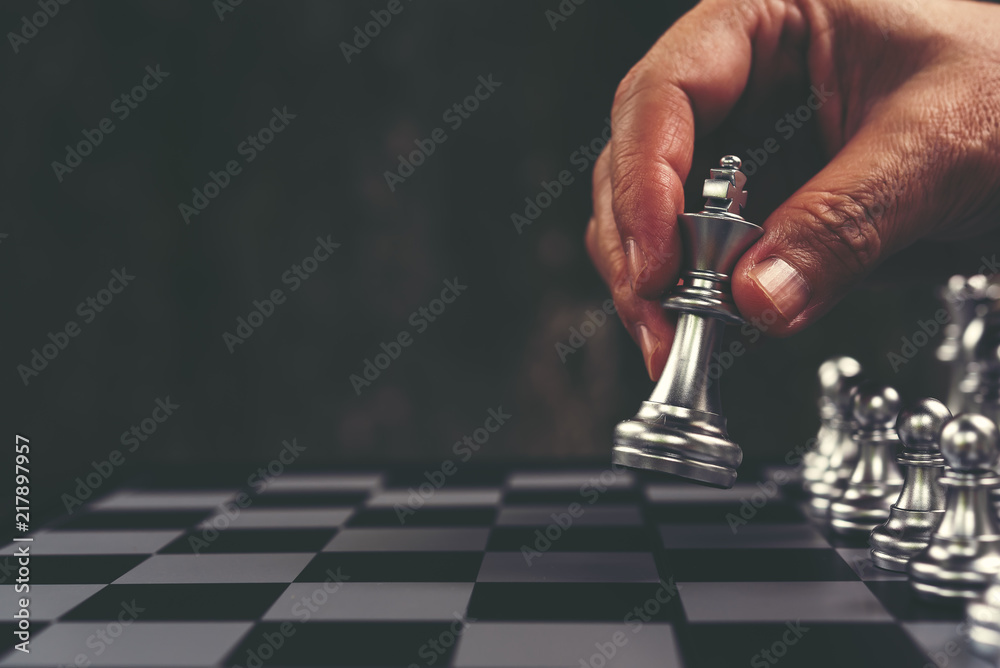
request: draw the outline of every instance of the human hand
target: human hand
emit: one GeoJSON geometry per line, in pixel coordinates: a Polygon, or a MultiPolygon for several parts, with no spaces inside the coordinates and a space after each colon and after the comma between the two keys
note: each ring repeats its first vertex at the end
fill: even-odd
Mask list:
{"type": "Polygon", "coordinates": [[[593,214],[585,235],[589,253],[611,292],[621,319],[642,350],[651,379],[661,374],[673,339],[673,328],[658,300],[677,281],[682,258],[675,217],[685,210],[683,190],[693,159],[695,138],[722,126],[738,101],[795,88],[816,110],[821,145],[815,148],[833,159],[763,221],[764,235],[744,255],[733,272],[732,291],[739,310],[746,318],[768,317],[768,334],[789,335],[816,321],[883,260],[920,238],[968,235],[997,224],[1000,207],[1000,19],[1000,7],[961,0],[926,0],[919,3],[881,0],[705,0],[671,27],[619,84],[612,109],[612,138],[595,164],[593,179],[593,214]]]}

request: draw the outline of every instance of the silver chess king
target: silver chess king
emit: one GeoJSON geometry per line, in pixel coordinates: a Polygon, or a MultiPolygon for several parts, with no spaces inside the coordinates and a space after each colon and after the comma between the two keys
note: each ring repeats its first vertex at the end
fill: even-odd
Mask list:
{"type": "Polygon", "coordinates": [[[742,218],[740,211],[746,202],[745,175],[740,170],[741,160],[734,156],[725,156],[704,184],[705,207],[700,213],[683,213],[678,216],[678,227],[683,244],[685,263],[682,273],[683,283],[672,289],[663,303],[664,308],[678,312],[675,338],[662,375],[652,394],[632,419],[619,423],[614,432],[613,462],[625,466],[668,473],[720,488],[731,488],[736,479],[738,467],[742,461],[742,450],[728,436],[726,419],[722,414],[717,374],[712,373],[712,354],[719,354],[724,326],[743,322],[732,299],[730,280],[732,271],[739,258],[764,233],[762,228],[742,218]]]}

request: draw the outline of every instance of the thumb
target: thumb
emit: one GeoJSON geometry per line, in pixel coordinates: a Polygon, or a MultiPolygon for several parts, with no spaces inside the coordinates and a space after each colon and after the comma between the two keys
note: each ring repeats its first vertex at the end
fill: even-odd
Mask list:
{"type": "Polygon", "coordinates": [[[764,235],[744,254],[733,272],[733,295],[740,312],[757,327],[763,321],[768,334],[782,336],[796,332],[818,319],[888,256],[932,231],[945,217],[924,196],[935,191],[943,160],[930,160],[922,142],[910,141],[875,124],[860,132],[839,152],[833,161],[787,200],[763,223],[764,235]]]}

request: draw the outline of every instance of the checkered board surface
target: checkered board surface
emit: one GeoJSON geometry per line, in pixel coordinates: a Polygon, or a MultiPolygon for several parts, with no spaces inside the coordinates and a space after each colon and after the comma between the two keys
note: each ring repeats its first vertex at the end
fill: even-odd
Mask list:
{"type": "Polygon", "coordinates": [[[445,482],[401,525],[396,509],[423,480],[423,472],[285,473],[258,493],[250,491],[234,521],[218,517],[240,489],[134,487],[112,493],[33,535],[30,594],[33,629],[30,655],[14,650],[12,614],[17,607],[10,544],[2,552],[5,651],[0,666],[458,666],[719,668],[733,666],[873,667],[986,666],[970,653],[961,638],[962,608],[936,607],[914,600],[904,578],[873,568],[862,545],[837,540],[802,515],[799,502],[780,490],[766,497],[752,481],[724,491],[624,472],[537,470],[494,470],[445,482]],[[741,516],[749,517],[733,531],[726,516],[741,516]],[[548,531],[551,545],[538,539],[548,531]]]}

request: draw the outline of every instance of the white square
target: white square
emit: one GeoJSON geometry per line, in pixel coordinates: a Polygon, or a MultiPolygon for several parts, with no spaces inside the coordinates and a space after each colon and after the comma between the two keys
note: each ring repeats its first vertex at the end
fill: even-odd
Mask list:
{"type": "Polygon", "coordinates": [[[183,534],[182,530],[158,530],[144,531],[122,530],[67,530],[63,531],[46,531],[35,534],[35,540],[29,543],[15,543],[7,545],[0,551],[0,555],[14,555],[18,546],[29,546],[30,553],[34,555],[79,555],[112,554],[152,554],[183,534]]]}
{"type": "Polygon", "coordinates": [[[501,490],[497,488],[444,488],[433,491],[426,497],[411,493],[408,489],[394,489],[384,490],[374,495],[368,500],[367,505],[372,508],[393,508],[398,505],[404,508],[417,509],[425,507],[429,508],[442,507],[462,507],[481,506],[492,507],[498,505],[501,499],[501,490]]]}
{"type": "Polygon", "coordinates": [[[11,614],[19,608],[18,600],[26,597],[29,601],[28,609],[33,621],[53,621],[95,594],[106,586],[102,584],[60,584],[56,585],[32,584],[28,593],[17,593],[12,585],[0,586],[0,609],[7,611],[11,614]]]}
{"type": "Polygon", "coordinates": [[[233,517],[227,514],[217,514],[201,522],[198,528],[274,529],[338,528],[354,513],[353,508],[306,508],[280,507],[278,508],[255,508],[239,509],[239,514],[233,517]]]}
{"type": "Polygon", "coordinates": [[[476,622],[469,625],[460,638],[453,663],[456,668],[518,668],[577,667],[583,665],[600,665],[609,668],[683,668],[672,626],[665,623],[646,623],[638,634],[631,631],[629,626],[621,623],[520,623],[514,622],[482,623],[476,622]],[[609,642],[615,651],[610,661],[599,653],[598,645],[606,646],[609,642]]]}
{"type": "Polygon", "coordinates": [[[309,493],[338,492],[357,492],[375,489],[382,485],[383,478],[382,474],[368,473],[295,473],[287,472],[269,480],[260,494],[277,493],[309,493]]]}
{"type": "Polygon", "coordinates": [[[789,620],[800,620],[806,622],[890,622],[894,619],[862,582],[685,582],[680,589],[680,595],[688,620],[692,622],[785,622],[789,620]]]}
{"type": "Polygon", "coordinates": [[[757,549],[829,548],[829,543],[812,524],[780,524],[750,523],[736,527],[735,534],[728,524],[720,522],[715,524],[661,524],[659,529],[663,546],[668,549],[757,549]]]}
{"type": "Polygon", "coordinates": [[[198,555],[180,554],[166,554],[154,555],[117,579],[113,584],[207,583],[291,583],[315,555],[311,553],[260,553],[256,554],[202,554],[198,555]]]}
{"type": "Polygon", "coordinates": [[[122,490],[92,503],[87,507],[93,510],[137,511],[160,510],[208,510],[233,500],[238,494],[230,490],[188,491],[122,490]]]}
{"type": "Polygon", "coordinates": [[[262,618],[266,621],[453,621],[464,618],[474,583],[362,583],[345,582],[341,583],[292,583],[262,618]]]}
{"type": "Polygon", "coordinates": [[[94,668],[106,666],[137,668],[149,666],[200,667],[219,664],[252,627],[252,623],[210,622],[148,622],[136,621],[123,628],[119,637],[109,644],[97,640],[93,637],[98,626],[95,622],[80,622],[58,623],[42,631],[31,640],[31,653],[12,651],[0,664],[5,667],[36,666],[75,666],[77,657],[82,654],[94,668]],[[88,638],[95,647],[88,647],[88,638]],[[98,656],[98,648],[103,648],[98,656]]]}
{"type": "Polygon", "coordinates": [[[627,489],[635,483],[635,476],[629,471],[620,468],[618,472],[608,469],[596,469],[585,471],[531,471],[513,472],[508,476],[507,486],[511,489],[517,490],[552,491],[580,490],[584,486],[596,488],[627,489]]]}
{"type": "Polygon", "coordinates": [[[674,483],[659,483],[647,485],[645,489],[646,498],[652,503],[731,503],[740,504],[745,500],[752,504],[751,499],[763,497],[768,500],[776,500],[782,497],[782,490],[773,482],[770,487],[763,484],[737,483],[730,489],[718,489],[681,482],[674,483]],[[768,494],[760,487],[767,487],[768,494]]]}

